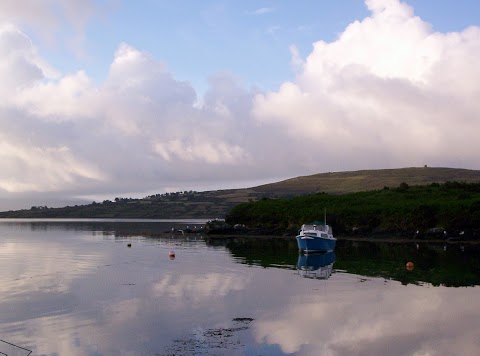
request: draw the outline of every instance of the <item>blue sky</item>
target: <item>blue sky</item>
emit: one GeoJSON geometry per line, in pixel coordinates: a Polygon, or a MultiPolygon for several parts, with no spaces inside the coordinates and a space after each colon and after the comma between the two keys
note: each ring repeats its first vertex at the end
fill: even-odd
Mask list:
{"type": "Polygon", "coordinates": [[[479,19],[480,5],[477,1],[389,0],[297,1],[167,1],[77,0],[7,1],[0,3],[0,142],[0,197],[5,207],[47,203],[52,205],[75,199],[100,199],[184,190],[200,190],[243,187],[319,172],[429,165],[480,169],[476,133],[480,127],[478,110],[480,37],[479,19]]]}
{"type": "Polygon", "coordinates": [[[120,43],[125,42],[147,52],[164,63],[179,79],[188,81],[201,91],[205,89],[209,76],[220,71],[228,71],[235,74],[247,85],[257,86],[271,90],[293,75],[290,64],[290,45],[296,45],[303,56],[311,50],[312,43],[320,39],[331,41],[351,21],[366,16],[368,12],[363,2],[356,0],[347,0],[340,2],[306,1],[300,5],[295,1],[174,1],[126,1],[100,5],[99,12],[93,15],[85,25],[85,39],[76,51],[69,48],[68,43],[76,35],[70,26],[65,26],[67,30],[54,33],[55,45],[48,44],[34,28],[28,32],[40,46],[41,53],[58,69],[68,72],[84,69],[99,82],[104,80],[114,52],[120,43]]]}
{"type": "MultiPolygon", "coordinates": [[[[163,1],[148,0],[140,1],[95,2],[97,10],[86,22],[83,29],[85,39],[73,50],[69,44],[75,36],[75,29],[66,24],[53,33],[54,44],[44,42],[35,27],[27,32],[36,42],[42,55],[59,70],[66,73],[83,69],[99,83],[105,79],[113,54],[120,43],[125,42],[150,54],[167,65],[177,78],[188,81],[201,93],[205,90],[209,76],[220,71],[228,71],[234,74],[246,85],[272,90],[294,76],[290,63],[291,55],[288,47],[295,45],[303,58],[310,53],[313,43],[319,40],[331,42],[352,22],[366,17],[369,13],[363,1],[357,0],[327,1],[252,1],[163,1]]],[[[407,2],[415,8],[415,14],[431,24],[436,31],[446,32],[459,31],[477,22],[480,11],[480,3],[469,0],[450,1],[446,0],[413,0],[407,2]]]]}

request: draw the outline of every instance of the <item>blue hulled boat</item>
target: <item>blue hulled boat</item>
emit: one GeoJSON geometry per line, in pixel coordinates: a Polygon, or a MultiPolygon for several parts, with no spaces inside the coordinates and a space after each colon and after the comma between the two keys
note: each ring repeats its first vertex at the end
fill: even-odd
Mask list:
{"type": "Polygon", "coordinates": [[[335,248],[336,240],[333,236],[332,228],[328,225],[324,223],[318,223],[314,222],[316,223],[303,224],[300,230],[298,235],[296,237],[299,250],[306,253],[313,252],[318,252],[333,251],[335,248]]]}

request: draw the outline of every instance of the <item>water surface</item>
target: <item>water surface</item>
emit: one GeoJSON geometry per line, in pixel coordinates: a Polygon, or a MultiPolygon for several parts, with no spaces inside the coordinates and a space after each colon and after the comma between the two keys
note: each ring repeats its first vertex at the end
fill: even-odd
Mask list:
{"type": "MultiPolygon", "coordinates": [[[[294,241],[286,239],[253,239],[207,240],[200,234],[194,234],[157,237],[159,232],[188,225],[200,227],[202,221],[27,221],[9,220],[0,223],[0,339],[42,355],[236,355],[295,355],[450,354],[477,355],[480,351],[480,300],[478,247],[473,245],[382,244],[340,241],[334,255],[304,261],[297,253],[294,241]],[[409,259],[415,263],[414,271],[406,271],[405,264],[409,259]],[[175,260],[169,257],[169,251],[175,251],[175,260]]],[[[0,352],[6,353],[7,344],[0,342],[0,352]]]]}

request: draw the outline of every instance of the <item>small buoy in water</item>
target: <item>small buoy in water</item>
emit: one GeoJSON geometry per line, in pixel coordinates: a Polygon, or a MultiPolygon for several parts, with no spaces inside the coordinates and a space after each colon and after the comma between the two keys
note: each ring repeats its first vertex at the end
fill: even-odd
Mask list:
{"type": "Polygon", "coordinates": [[[406,266],[407,270],[408,270],[410,271],[414,269],[414,265],[413,262],[407,262],[406,266]]]}
{"type": "Polygon", "coordinates": [[[169,253],[169,257],[172,258],[172,257],[175,258],[175,252],[174,251],[170,251],[169,253]]]}
{"type": "Polygon", "coordinates": [[[127,247],[131,247],[131,243],[129,243],[128,242],[127,247]]]}

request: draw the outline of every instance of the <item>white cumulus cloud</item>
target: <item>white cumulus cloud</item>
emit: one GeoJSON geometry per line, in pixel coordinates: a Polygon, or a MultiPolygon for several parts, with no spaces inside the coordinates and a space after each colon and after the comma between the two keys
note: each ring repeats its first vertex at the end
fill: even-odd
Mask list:
{"type": "Polygon", "coordinates": [[[34,45],[25,34],[12,24],[0,30],[0,69],[5,79],[0,85],[3,94],[0,103],[1,147],[0,192],[68,192],[75,195],[90,195],[99,192],[143,192],[179,184],[182,180],[194,188],[196,182],[208,182],[212,177],[211,166],[227,165],[233,169],[215,172],[214,180],[223,180],[243,175],[241,165],[250,162],[250,151],[244,147],[243,128],[251,118],[250,111],[253,95],[241,88],[233,77],[225,72],[211,78],[211,87],[205,95],[203,106],[198,106],[196,92],[189,83],[175,79],[166,66],[146,52],[141,51],[125,43],[120,44],[114,55],[106,80],[99,85],[95,84],[84,70],[58,76],[49,74],[50,70],[44,70],[34,45]]]}
{"type": "MultiPolygon", "coordinates": [[[[211,76],[205,94],[200,97],[188,81],[179,80],[161,60],[131,44],[119,43],[104,80],[97,82],[82,68],[69,73],[60,73],[39,54],[36,45],[22,29],[22,24],[32,22],[41,27],[55,13],[50,6],[36,13],[34,1],[24,9],[8,1],[1,4],[0,31],[0,157],[0,195],[6,199],[10,193],[46,192],[69,196],[120,195],[124,192],[161,192],[173,186],[193,190],[200,186],[228,186],[230,182],[244,182],[243,186],[311,173],[340,170],[428,165],[480,168],[478,139],[480,100],[480,67],[476,64],[480,53],[480,28],[472,26],[459,32],[443,33],[433,31],[430,25],[415,15],[414,8],[398,0],[367,0],[366,5],[371,12],[367,18],[350,23],[333,42],[314,42],[312,52],[302,59],[296,45],[290,47],[295,78],[268,92],[245,88],[240,79],[229,73],[220,72],[211,76]]],[[[71,26],[81,28],[91,15],[92,2],[86,2],[78,20],[70,18],[71,26]]],[[[60,8],[68,20],[69,6],[60,8]]],[[[77,1],[70,6],[83,6],[77,1]]]]}
{"type": "Polygon", "coordinates": [[[461,32],[444,34],[433,31],[428,23],[415,16],[412,7],[397,0],[367,0],[366,4],[372,13],[368,18],[349,24],[336,40],[329,43],[322,41],[314,43],[312,51],[302,63],[293,50],[293,62],[301,67],[295,81],[285,83],[276,91],[256,95],[254,109],[257,120],[264,124],[279,125],[291,134],[291,139],[300,142],[308,142],[310,152],[321,152],[322,165],[329,170],[347,168],[417,165],[428,163],[479,168],[479,162],[476,153],[480,147],[480,142],[475,139],[480,123],[475,114],[480,108],[480,85],[478,81],[480,68],[474,64],[480,53],[480,27],[470,27],[461,32]]]}

